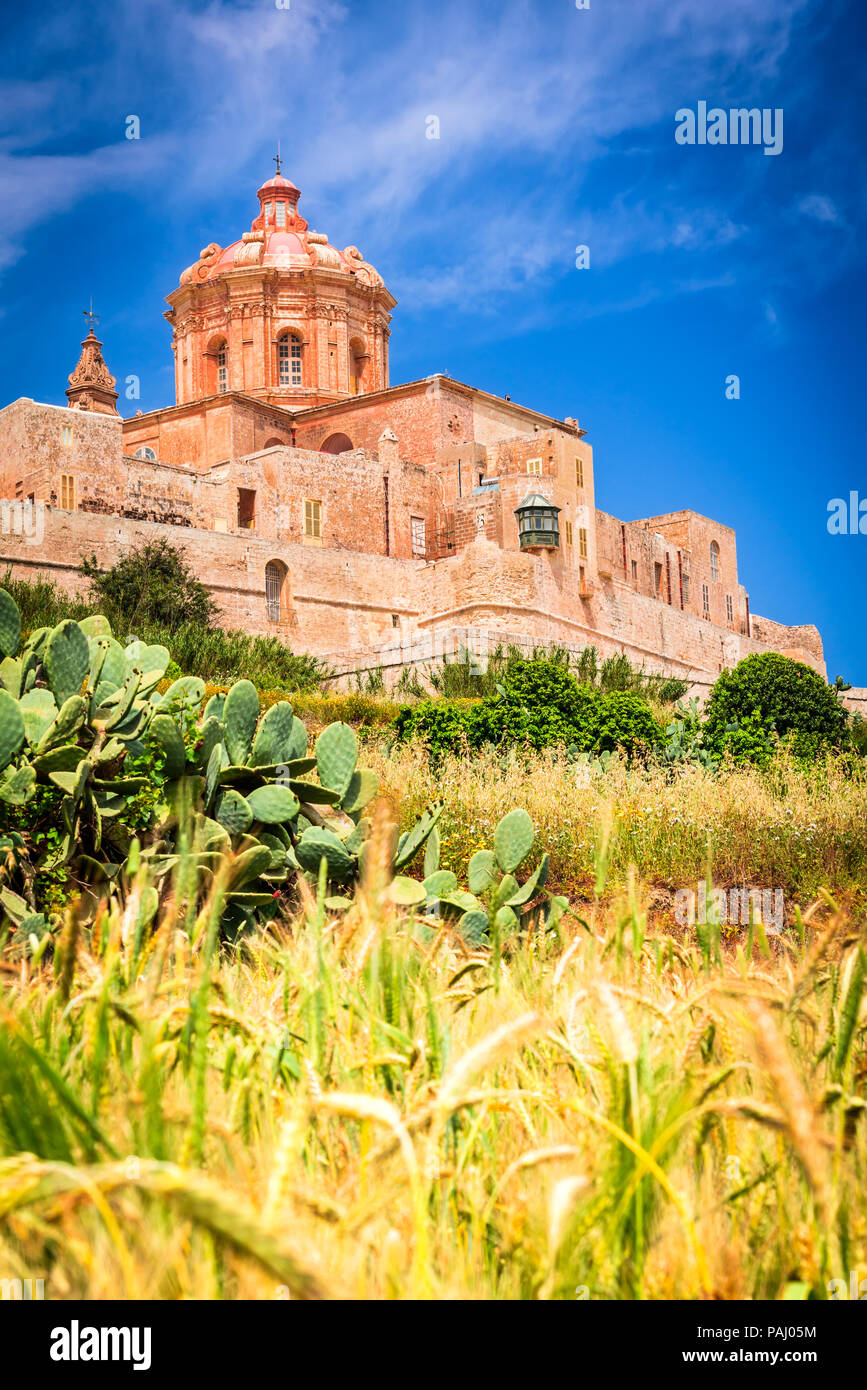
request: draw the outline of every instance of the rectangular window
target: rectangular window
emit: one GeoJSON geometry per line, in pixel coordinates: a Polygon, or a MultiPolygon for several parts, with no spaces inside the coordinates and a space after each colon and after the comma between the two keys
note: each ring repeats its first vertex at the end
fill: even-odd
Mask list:
{"type": "Polygon", "coordinates": [[[661,596],[662,578],[662,564],[658,562],[654,564],[654,592],[657,597],[661,596]]]}
{"type": "Polygon", "coordinates": [[[24,495],[24,484],[23,479],[21,479],[15,482],[15,499],[22,499],[24,495]]]}
{"type": "Polygon", "coordinates": [[[411,519],[411,545],[413,557],[420,558],[426,558],[426,530],[425,519],[413,516],[411,519]]]}
{"type": "Polygon", "coordinates": [[[633,560],[631,562],[631,573],[633,582],[637,583],[638,579],[638,568],[637,561],[633,560]]]}
{"type": "Polygon", "coordinates": [[[542,475],[542,458],[527,459],[527,473],[531,475],[542,475]]]}
{"type": "Polygon", "coordinates": [[[63,446],[71,446],[73,441],[73,430],[71,425],[63,425],[61,429],[61,441],[63,446]]]}
{"type": "Polygon", "coordinates": [[[280,386],[298,386],[302,385],[301,357],[302,349],[300,340],[291,334],[286,334],[278,340],[278,356],[279,382],[280,386]]]}
{"type": "Polygon", "coordinates": [[[682,589],[684,606],[688,606],[690,599],[690,579],[688,574],[684,573],[682,577],[682,589]]]}
{"type": "Polygon", "coordinates": [[[573,542],[573,532],[572,521],[566,520],[564,524],[565,526],[565,539],[567,545],[571,546],[573,542]]]}
{"type": "Polygon", "coordinates": [[[305,500],[304,506],[305,510],[305,538],[317,540],[321,538],[321,500],[305,500]]]}
{"type": "Polygon", "coordinates": [[[584,469],[583,460],[579,457],[576,456],[575,462],[576,484],[578,488],[584,488],[584,469]]]}
{"type": "Polygon", "coordinates": [[[255,527],[255,504],[256,494],[254,490],[243,488],[238,488],[238,529],[253,530],[255,527]]]}
{"type": "Polygon", "coordinates": [[[62,509],[71,511],[75,510],[75,485],[74,476],[67,474],[61,474],[60,479],[60,505],[62,509]]]}
{"type": "Polygon", "coordinates": [[[276,202],[276,225],[279,227],[285,227],[286,223],[286,204],[282,199],[276,202]]]}
{"type": "Polygon", "coordinates": [[[588,551],[587,528],[583,527],[579,527],[578,533],[579,541],[579,556],[583,559],[587,559],[588,551]]]}
{"type": "Polygon", "coordinates": [[[703,582],[702,587],[702,602],[703,614],[708,617],[710,612],[709,597],[709,588],[707,584],[703,582]]]}
{"type": "Polygon", "coordinates": [[[217,359],[217,388],[219,393],[225,393],[228,388],[227,355],[227,348],[224,342],[218,350],[217,359]]]}
{"type": "Polygon", "coordinates": [[[733,603],[731,595],[726,595],[726,607],[727,619],[729,623],[733,623],[733,603]]]}

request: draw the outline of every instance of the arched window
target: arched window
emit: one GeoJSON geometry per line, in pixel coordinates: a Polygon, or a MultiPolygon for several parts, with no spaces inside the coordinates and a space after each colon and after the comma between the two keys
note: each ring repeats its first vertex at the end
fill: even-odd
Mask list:
{"type": "Polygon", "coordinates": [[[156,461],[157,455],[153,448],[149,446],[143,446],[135,451],[134,457],[149,461],[156,461]]]}
{"type": "Polygon", "coordinates": [[[351,439],[345,433],[336,433],[327,437],[319,447],[319,451],[322,452],[335,455],[352,450],[354,446],[351,439]]]}
{"type": "Polygon", "coordinates": [[[710,569],[712,581],[718,582],[720,577],[719,561],[720,557],[720,550],[717,543],[713,541],[710,547],[710,569]]]}
{"type": "Polygon", "coordinates": [[[269,622],[280,622],[283,614],[284,596],[284,586],[287,573],[286,566],[279,561],[271,561],[266,564],[265,575],[266,606],[269,622]]]}
{"type": "Polygon", "coordinates": [[[228,389],[228,360],[227,345],[224,339],[218,346],[216,359],[217,363],[217,389],[218,393],[225,393],[228,389]]]}
{"type": "Polygon", "coordinates": [[[293,334],[285,333],[278,340],[278,359],[279,383],[280,387],[297,386],[302,386],[302,345],[300,339],[293,334]]]}
{"type": "Polygon", "coordinates": [[[364,373],[367,361],[364,344],[360,339],[352,339],[349,346],[350,360],[349,365],[350,377],[349,382],[351,395],[360,394],[364,392],[364,373]]]}

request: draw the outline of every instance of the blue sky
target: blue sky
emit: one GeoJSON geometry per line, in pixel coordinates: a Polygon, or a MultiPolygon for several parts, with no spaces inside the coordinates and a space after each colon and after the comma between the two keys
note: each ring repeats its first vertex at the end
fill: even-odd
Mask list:
{"type": "Polygon", "coordinates": [[[867,536],[830,536],[826,526],[830,498],[867,493],[865,458],[865,108],[863,0],[592,0],[584,11],[571,0],[291,0],[284,10],[272,0],[120,0],[101,6],[45,2],[7,14],[0,70],[0,251],[3,402],[25,395],[62,404],[92,293],[111,371],[140,377],[142,410],[172,403],[174,378],[164,297],[207,242],[229,243],[248,228],[279,137],[286,171],[301,189],[303,214],[338,245],[357,244],[399,298],[390,348],[393,383],[440,371],[560,417],[577,415],[595,449],[598,506],[626,519],[690,507],[734,527],[753,611],[786,623],[814,622],[823,634],[829,673],[867,687],[867,536]],[[776,157],[755,146],[680,146],[675,141],[675,112],[699,103],[784,110],[784,144],[776,157]],[[728,375],[740,377],[740,400],[725,399],[728,375]],[[140,117],[141,139],[124,138],[129,115],[140,117]],[[578,245],[590,246],[590,268],[575,268],[578,245]],[[439,140],[425,138],[432,114],[439,119],[439,140]]]}

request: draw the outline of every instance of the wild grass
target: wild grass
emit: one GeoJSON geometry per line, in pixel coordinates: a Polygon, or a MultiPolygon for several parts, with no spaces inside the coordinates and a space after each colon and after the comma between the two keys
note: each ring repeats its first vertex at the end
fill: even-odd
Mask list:
{"type": "MultiPolygon", "coordinates": [[[[629,691],[641,694],[655,707],[670,715],[672,705],[687,693],[688,681],[648,672],[633,666],[625,655],[621,654],[601,660],[595,646],[586,646],[577,657],[565,647],[555,646],[534,648],[527,658],[517,646],[498,643],[482,662],[464,648],[454,658],[444,657],[440,662],[424,667],[424,673],[436,694],[443,698],[479,698],[496,695],[497,687],[510,672],[527,660],[553,661],[569,670],[581,684],[592,686],[602,692],[629,691]]],[[[418,681],[405,672],[396,690],[410,697],[422,698],[426,693],[418,681]]]]}
{"type": "Polygon", "coordinates": [[[18,605],[25,632],[44,626],[54,627],[65,619],[77,620],[95,613],[103,613],[109,620],[118,639],[124,643],[131,635],[150,644],[164,645],[170,652],[172,659],[184,673],[218,685],[253,676],[260,689],[318,691],[329,672],[327,667],[314,656],[294,653],[275,636],[255,635],[206,625],[199,622],[185,622],[170,630],[151,622],[139,622],[134,633],[129,633],[122,619],[105,601],[88,600],[66,593],[51,581],[26,581],[13,579],[8,572],[1,583],[18,605]]]}
{"type": "MultiPolygon", "coordinates": [[[[42,1277],[49,1298],[726,1298],[828,1297],[829,1283],[866,1263],[864,925],[824,895],[772,959],[712,940],[703,947],[648,928],[646,893],[635,879],[617,899],[563,920],[556,939],[534,930],[494,964],[486,952],[467,953],[439,923],[425,945],[391,902],[378,848],[351,909],[341,918],[308,891],[293,917],[235,950],[218,949],[215,926],[224,877],[218,875],[209,907],[196,919],[185,900],[183,866],[150,936],[137,928],[144,869],[125,904],[82,929],[73,905],[54,961],[4,956],[0,1024],[0,1268],[4,1278],[42,1277]]],[[[611,842],[593,864],[600,894],[608,873],[611,842]]]]}
{"type": "Polygon", "coordinates": [[[781,752],[766,772],[751,766],[730,766],[714,773],[689,764],[676,770],[612,760],[605,771],[574,764],[562,752],[486,751],[449,757],[433,768],[421,746],[373,740],[365,747],[365,760],[378,774],[396,815],[406,826],[429,800],[443,796],[446,806],[441,824],[444,865],[462,874],[473,851],[489,844],[498,818],[514,806],[523,806],[532,816],[541,843],[550,853],[553,880],[564,890],[586,896],[598,844],[608,837],[611,882],[624,884],[631,865],[647,883],[672,888],[695,886],[710,861],[716,881],[727,886],[748,884],[784,890],[786,896],[807,905],[824,885],[867,906],[867,769],[833,756],[808,767],[781,752]]]}

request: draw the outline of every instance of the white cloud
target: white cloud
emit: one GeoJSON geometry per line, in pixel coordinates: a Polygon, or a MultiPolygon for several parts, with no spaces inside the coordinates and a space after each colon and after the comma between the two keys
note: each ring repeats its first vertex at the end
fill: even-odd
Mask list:
{"type": "Polygon", "coordinates": [[[831,198],[822,194],[811,194],[801,198],[798,203],[798,209],[803,215],[824,223],[839,224],[842,220],[839,210],[831,198]]]}

